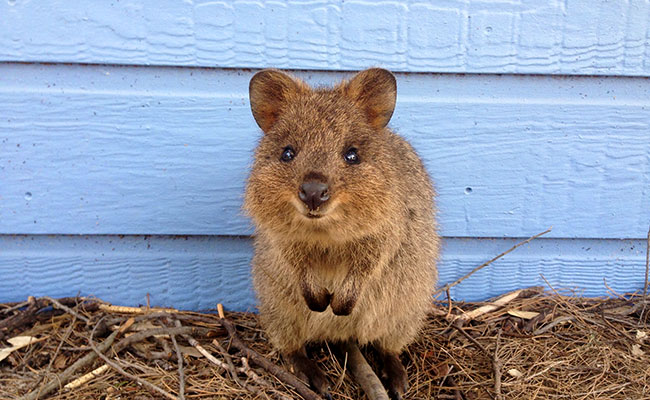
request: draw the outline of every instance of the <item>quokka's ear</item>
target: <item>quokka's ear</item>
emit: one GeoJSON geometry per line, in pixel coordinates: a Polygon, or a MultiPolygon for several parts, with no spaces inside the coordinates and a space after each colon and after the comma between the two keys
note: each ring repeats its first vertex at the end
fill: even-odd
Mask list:
{"type": "Polygon", "coordinates": [[[265,69],[255,74],[252,78],[249,85],[249,95],[252,113],[257,123],[265,133],[269,131],[276,122],[282,110],[291,99],[297,95],[309,89],[305,83],[280,71],[272,69],[265,69]]]}
{"type": "Polygon", "coordinates": [[[371,126],[376,129],[381,129],[387,125],[394,111],[396,100],[396,80],[393,74],[387,70],[379,68],[372,68],[360,72],[342,86],[344,94],[354,101],[364,112],[371,126]]]}

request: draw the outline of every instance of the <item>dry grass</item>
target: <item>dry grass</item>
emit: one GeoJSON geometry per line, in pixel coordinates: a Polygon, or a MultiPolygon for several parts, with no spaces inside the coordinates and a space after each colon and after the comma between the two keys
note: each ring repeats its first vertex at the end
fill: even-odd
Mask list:
{"type": "MultiPolygon", "coordinates": [[[[452,327],[455,317],[485,304],[453,303],[450,314],[446,303],[436,306],[419,340],[408,348],[402,358],[408,369],[411,387],[406,397],[412,399],[650,399],[650,331],[645,307],[650,306],[644,296],[635,294],[603,299],[582,298],[566,294],[534,292],[511,301],[501,308],[482,315],[456,328],[452,327]],[[520,316],[512,315],[513,310],[540,313],[520,316]],[[502,374],[500,387],[495,386],[495,372],[502,374]]],[[[162,397],[110,368],[77,389],[67,390],[57,381],[73,363],[93,351],[88,346],[92,330],[102,318],[111,320],[109,326],[96,330],[94,343],[101,343],[114,330],[123,326],[134,315],[99,308],[99,302],[86,300],[83,307],[74,304],[82,299],[63,299],[77,315],[51,307],[47,299],[32,300],[21,308],[11,310],[12,304],[0,305],[0,348],[9,346],[5,340],[21,334],[43,339],[13,352],[0,365],[0,398],[14,399],[45,386],[48,381],[57,382],[56,389],[44,398],[61,399],[141,399],[162,397]]],[[[183,355],[184,395],[185,399],[211,399],[300,398],[295,391],[256,365],[250,366],[259,379],[255,380],[244,372],[241,358],[233,348],[227,357],[214,343],[215,338],[224,349],[229,347],[228,336],[216,315],[181,312],[151,318],[152,313],[160,310],[143,310],[124,336],[134,331],[173,326],[176,319],[186,326],[202,327],[192,335],[206,350],[224,363],[231,357],[240,384],[223,369],[208,361],[180,335],[174,336],[183,355]]],[[[107,356],[130,374],[155,385],[174,396],[178,396],[180,379],[175,348],[169,335],[138,341],[115,353],[115,343],[107,356]]],[[[311,355],[329,375],[334,386],[333,399],[358,399],[364,396],[344,371],[345,358],[336,352],[333,346],[324,345],[311,348],[311,355]]],[[[269,345],[255,315],[248,313],[228,313],[227,317],[237,326],[239,338],[274,364],[283,365],[281,358],[269,345]]],[[[106,363],[100,359],[95,360],[71,376],[76,378],[106,363]]],[[[367,352],[367,356],[373,364],[373,353],[367,352]]]]}

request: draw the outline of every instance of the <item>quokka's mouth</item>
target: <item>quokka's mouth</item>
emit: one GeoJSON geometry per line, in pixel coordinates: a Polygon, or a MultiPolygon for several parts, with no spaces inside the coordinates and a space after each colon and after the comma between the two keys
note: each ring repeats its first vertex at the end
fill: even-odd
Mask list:
{"type": "Polygon", "coordinates": [[[306,216],[307,218],[312,219],[317,219],[323,217],[323,215],[319,213],[315,213],[311,211],[306,214],[306,216]]]}

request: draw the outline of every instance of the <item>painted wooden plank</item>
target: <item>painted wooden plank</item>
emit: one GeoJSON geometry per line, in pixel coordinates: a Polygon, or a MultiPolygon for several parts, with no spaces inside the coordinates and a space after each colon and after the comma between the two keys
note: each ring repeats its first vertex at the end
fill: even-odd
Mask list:
{"type": "MultiPolygon", "coordinates": [[[[144,304],[148,292],[153,306],[171,306],[183,309],[202,310],[213,308],[220,301],[233,310],[253,310],[256,304],[249,277],[250,239],[207,236],[174,237],[146,236],[20,236],[0,235],[0,302],[24,300],[27,296],[54,296],[93,295],[117,304],[128,305],[144,304]]],[[[586,296],[608,295],[602,279],[619,294],[643,288],[645,247],[644,240],[573,240],[539,239],[496,262],[452,289],[451,294],[454,299],[467,301],[482,300],[522,287],[544,284],[540,273],[555,287],[574,289],[586,296]]],[[[511,239],[467,239],[445,238],[440,266],[440,285],[453,281],[478,265],[509,248],[518,240],[511,239]]]]}
{"type": "MultiPolygon", "coordinates": [[[[251,116],[246,93],[251,71],[169,68],[1,64],[0,73],[0,234],[198,234],[243,235],[252,233],[250,224],[240,213],[241,198],[251,154],[260,133],[251,116]]],[[[643,238],[650,220],[649,80],[637,78],[398,74],[398,105],[391,125],[413,142],[438,185],[442,234],[457,237],[522,237],[554,225],[552,237],[602,238],[643,238]]],[[[300,73],[312,83],[333,82],[344,75],[332,73],[300,73]]]]}
{"type": "Polygon", "coordinates": [[[203,1],[158,0],[154,7],[144,1],[94,2],[90,4],[82,0],[54,0],[34,2],[9,0],[0,2],[0,61],[16,61],[203,66],[259,68],[273,66],[282,68],[352,70],[378,65],[401,71],[616,75],[648,76],[650,72],[650,17],[650,4],[645,0],[615,1],[600,0],[542,1],[533,0],[492,2],[480,0],[411,1],[338,0],[288,1],[269,0],[203,1]]]}

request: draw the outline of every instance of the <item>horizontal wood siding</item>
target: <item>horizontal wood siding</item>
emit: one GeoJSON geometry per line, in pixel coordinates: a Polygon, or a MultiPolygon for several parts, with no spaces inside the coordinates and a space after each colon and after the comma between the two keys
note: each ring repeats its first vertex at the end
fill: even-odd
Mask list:
{"type": "Polygon", "coordinates": [[[323,0],[307,1],[194,1],[160,0],[149,2],[134,0],[90,2],[79,0],[16,1],[0,1],[0,61],[12,61],[197,66],[240,68],[278,67],[296,69],[354,70],[378,64],[399,71],[617,75],[647,76],[650,71],[650,4],[645,0],[614,1],[600,0],[548,0],[497,1],[463,0],[426,1],[323,0]]]}
{"type": "MultiPolygon", "coordinates": [[[[251,71],[203,69],[4,64],[0,76],[0,102],[4,110],[0,125],[0,183],[0,234],[172,234],[247,235],[253,231],[239,209],[254,145],[261,134],[251,115],[246,92],[251,71]]],[[[650,216],[650,81],[643,78],[569,77],[469,75],[398,74],[398,104],[391,125],[413,143],[437,183],[442,234],[454,237],[522,237],[554,225],[551,237],[590,238],[644,238],[650,216]]],[[[336,73],[300,73],[312,83],[331,83],[347,75],[336,73]]]]}
{"type": "MultiPolygon", "coordinates": [[[[114,303],[132,305],[145,304],[148,292],[153,306],[169,306],[193,310],[214,308],[219,301],[231,310],[254,310],[255,304],[248,268],[251,255],[250,239],[208,236],[171,237],[151,236],[0,236],[0,301],[23,301],[27,295],[73,296],[77,294],[93,295],[114,303]]],[[[460,300],[481,300],[526,286],[545,285],[540,273],[556,288],[576,289],[577,294],[596,296],[608,294],[604,281],[615,291],[622,292],[643,286],[645,244],[643,240],[573,240],[539,239],[519,249],[474,275],[451,290],[452,298],[460,300]]],[[[447,238],[443,244],[443,254],[440,266],[440,284],[451,282],[480,264],[511,247],[518,241],[511,239],[469,239],[447,238]]]]}
{"type": "Polygon", "coordinates": [[[439,192],[440,228],[445,243],[440,268],[440,284],[450,282],[519,241],[553,225],[553,232],[502,259],[451,290],[457,300],[481,300],[516,288],[543,283],[541,273],[556,287],[575,288],[584,295],[607,295],[603,279],[617,292],[636,291],[644,285],[645,239],[650,221],[650,48],[650,1],[646,0],[508,0],[374,1],[366,0],[104,1],[58,0],[0,1],[0,301],[23,300],[26,296],[92,294],[120,304],[139,304],[151,293],[153,304],[207,310],[220,301],[237,310],[253,309],[256,303],[250,286],[251,224],[240,212],[244,184],[260,132],[250,113],[247,82],[257,69],[271,67],[290,69],[313,85],[331,84],[369,66],[382,66],[397,72],[398,100],[391,127],[410,140],[424,160],[439,192]]]}

